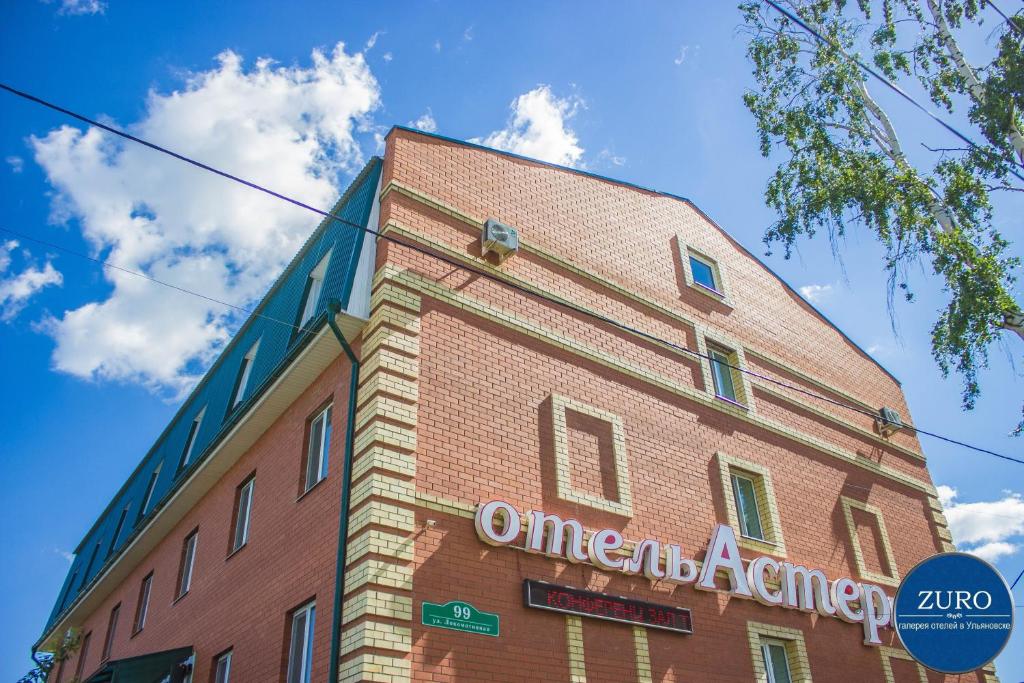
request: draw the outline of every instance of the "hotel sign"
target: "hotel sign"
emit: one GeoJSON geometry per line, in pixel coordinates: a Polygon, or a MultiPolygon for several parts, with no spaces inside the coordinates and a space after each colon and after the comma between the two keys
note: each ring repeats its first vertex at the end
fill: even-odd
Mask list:
{"type": "Polygon", "coordinates": [[[715,527],[701,566],[685,555],[680,545],[645,539],[635,543],[631,555],[623,551],[625,540],[616,529],[601,529],[588,534],[577,520],[537,511],[521,513],[506,501],[496,500],[480,504],[475,515],[475,528],[480,539],[493,546],[510,546],[521,536],[524,520],[526,525],[525,551],[578,563],[589,564],[603,570],[631,575],[642,575],[650,579],[678,584],[692,584],[696,590],[723,591],[716,584],[716,576],[727,576],[729,594],[737,598],[754,600],[766,606],[818,614],[862,625],[865,645],[882,645],[879,629],[888,626],[892,619],[892,602],[881,587],[844,577],[831,582],[823,571],[765,556],[754,557],[745,567],[732,527],[720,524],[715,527]]]}
{"type": "Polygon", "coordinates": [[[527,579],[524,583],[524,603],[530,607],[661,629],[688,634],[693,633],[690,609],[661,605],[619,596],[615,596],[527,579]]]}

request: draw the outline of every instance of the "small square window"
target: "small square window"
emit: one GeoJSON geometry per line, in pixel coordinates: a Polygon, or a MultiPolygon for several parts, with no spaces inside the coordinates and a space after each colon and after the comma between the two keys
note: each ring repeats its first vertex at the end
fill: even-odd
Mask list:
{"type": "Polygon", "coordinates": [[[716,292],[720,292],[720,286],[716,277],[714,265],[710,262],[691,254],[689,257],[690,267],[694,283],[716,292]]]}
{"type": "Polygon", "coordinates": [[[734,472],[731,476],[732,486],[736,504],[741,534],[746,537],[762,541],[766,540],[764,534],[760,511],[757,499],[757,488],[753,479],[734,472]]]}
{"type": "Polygon", "coordinates": [[[303,492],[308,491],[327,476],[328,472],[332,406],[328,406],[322,410],[309,422],[303,492]]]}
{"type": "Polygon", "coordinates": [[[785,643],[781,641],[767,639],[762,641],[761,647],[768,683],[792,683],[791,670],[788,653],[785,643]]]}

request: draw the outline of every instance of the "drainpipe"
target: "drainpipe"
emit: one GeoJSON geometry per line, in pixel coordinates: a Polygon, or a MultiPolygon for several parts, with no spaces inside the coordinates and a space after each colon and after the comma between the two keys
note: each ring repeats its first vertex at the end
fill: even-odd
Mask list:
{"type": "Polygon", "coordinates": [[[341,310],[341,303],[336,299],[331,299],[327,304],[328,313],[327,322],[351,362],[350,384],[343,464],[336,572],[332,624],[331,647],[329,665],[329,681],[337,681],[339,666],[342,607],[346,558],[350,499],[351,477],[360,364],[351,347],[338,327],[335,319],[341,310]]]}

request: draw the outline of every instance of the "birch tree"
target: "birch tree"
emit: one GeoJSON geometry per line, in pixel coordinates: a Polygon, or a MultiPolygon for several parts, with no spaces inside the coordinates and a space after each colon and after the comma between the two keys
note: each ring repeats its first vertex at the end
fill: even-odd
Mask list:
{"type": "Polygon", "coordinates": [[[991,347],[1004,339],[1016,355],[1024,342],[1024,314],[1014,287],[1021,263],[1003,234],[991,200],[1002,193],[1019,206],[1024,198],[1024,125],[1021,114],[1024,104],[1024,15],[1004,18],[982,0],[783,0],[779,3],[827,39],[823,41],[761,1],[740,4],[757,86],[743,98],[755,118],[762,154],[782,158],[765,191],[766,201],[779,215],[763,236],[768,249],[781,244],[788,259],[798,240],[825,233],[839,251],[842,237],[853,225],[867,229],[884,247],[891,316],[895,295],[914,300],[907,273],[911,265],[922,264],[940,280],[947,299],[931,330],[933,356],[945,377],[954,372],[962,378],[962,407],[971,410],[980,391],[979,371],[987,366],[991,347]],[[975,144],[971,146],[937,126],[927,139],[947,141],[923,150],[923,130],[932,124],[921,114],[915,128],[900,131],[876,94],[881,82],[872,80],[855,60],[864,61],[951,121],[975,144]],[[984,59],[971,63],[962,46],[970,34],[987,36],[984,59]]]}

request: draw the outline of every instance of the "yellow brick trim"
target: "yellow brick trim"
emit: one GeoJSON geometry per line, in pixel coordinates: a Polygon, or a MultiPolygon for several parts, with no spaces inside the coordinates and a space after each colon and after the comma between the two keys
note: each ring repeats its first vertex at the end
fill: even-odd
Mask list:
{"type": "Polygon", "coordinates": [[[370,620],[361,622],[342,631],[341,644],[341,654],[344,656],[362,648],[382,649],[400,652],[411,652],[411,628],[403,626],[398,626],[385,622],[378,622],[370,620]]]}
{"type": "Polygon", "coordinates": [[[738,543],[742,547],[756,552],[786,557],[786,549],[781,521],[770,471],[767,467],[742,458],[721,452],[716,453],[726,512],[729,524],[736,530],[738,543]],[[740,534],[741,527],[731,477],[732,472],[745,476],[753,481],[755,489],[762,528],[766,537],[766,541],[745,537],[740,534]]]}
{"type": "Polygon", "coordinates": [[[382,269],[388,271],[387,276],[398,279],[407,285],[448,304],[511,329],[650,384],[656,387],[696,403],[706,405],[826,454],[927,494],[935,495],[935,488],[930,483],[910,477],[895,469],[878,463],[762,416],[748,415],[746,411],[728,406],[723,402],[711,400],[706,393],[677,383],[623,359],[618,358],[519,317],[515,314],[437,284],[410,272],[389,265],[382,269]]]}
{"type": "Polygon", "coordinates": [[[709,345],[718,347],[722,350],[727,352],[729,363],[739,369],[729,369],[734,386],[738,391],[737,401],[742,404],[752,415],[756,410],[749,376],[745,371],[749,369],[746,359],[742,343],[724,334],[710,331],[706,326],[700,325],[697,329],[697,336],[698,351],[704,356],[701,360],[702,370],[704,377],[706,390],[712,398],[716,400],[714,384],[712,375],[709,345]]]}
{"type": "Polygon", "coordinates": [[[407,357],[391,351],[383,347],[379,347],[363,357],[361,371],[365,371],[368,376],[379,369],[411,378],[417,378],[419,373],[419,364],[417,359],[407,357]]]}
{"type": "Polygon", "coordinates": [[[372,311],[382,304],[395,305],[416,312],[420,312],[421,308],[421,299],[413,293],[385,282],[379,282],[374,285],[370,305],[372,311]]]}
{"type": "Polygon", "coordinates": [[[639,626],[632,626],[637,674],[637,683],[653,683],[649,647],[646,628],[639,626]]]}
{"type": "Polygon", "coordinates": [[[755,680],[759,683],[767,683],[768,678],[761,646],[765,640],[777,640],[783,642],[785,645],[793,683],[808,683],[812,682],[810,665],[803,633],[801,630],[752,621],[747,622],[748,641],[755,675],[755,680]]]}
{"type": "Polygon", "coordinates": [[[372,353],[381,347],[396,350],[409,355],[418,356],[420,351],[420,344],[418,336],[384,326],[380,326],[365,338],[362,349],[365,354],[372,353]]]}
{"type": "Polygon", "coordinates": [[[413,567],[397,565],[391,562],[370,558],[361,563],[355,563],[349,562],[345,577],[345,593],[347,594],[367,585],[378,586],[387,588],[412,591],[413,567]]]}
{"type": "Polygon", "coordinates": [[[358,481],[367,473],[373,470],[379,470],[383,472],[411,478],[415,476],[415,456],[377,445],[359,455],[354,462],[352,476],[353,481],[358,481]]]}
{"type": "Polygon", "coordinates": [[[769,383],[753,378],[752,383],[762,392],[776,399],[795,407],[813,414],[821,419],[853,432],[860,438],[868,440],[912,458],[922,461],[926,460],[922,454],[897,444],[871,431],[845,421],[828,412],[779,390],[769,383]]]}
{"type": "Polygon", "coordinates": [[[367,653],[363,653],[352,658],[340,665],[338,683],[354,683],[358,681],[370,681],[378,683],[401,683],[411,680],[411,661],[400,657],[385,656],[367,653]]]}
{"type": "Polygon", "coordinates": [[[622,418],[612,413],[564,396],[552,393],[551,402],[556,470],[557,495],[560,499],[629,517],[632,517],[632,501],[624,430],[622,418]],[[608,422],[612,429],[612,442],[615,470],[617,501],[608,500],[598,495],[573,488],[570,471],[569,440],[566,418],[567,409],[608,422]]]}
{"type": "Polygon", "coordinates": [[[416,505],[427,509],[464,518],[471,519],[475,518],[476,505],[447,499],[424,492],[418,490],[415,495],[416,499],[416,505]]]}
{"type": "Polygon", "coordinates": [[[414,555],[413,547],[414,539],[407,536],[371,529],[361,533],[350,540],[347,554],[348,562],[355,562],[367,554],[371,554],[394,558],[400,561],[409,561],[413,559],[414,555]]]}
{"type": "Polygon", "coordinates": [[[346,598],[344,602],[342,621],[347,623],[366,616],[384,617],[398,620],[411,621],[412,617],[412,597],[370,589],[346,598]]]}
{"type": "Polygon", "coordinates": [[[361,480],[352,487],[351,498],[351,509],[357,509],[361,504],[372,496],[408,504],[415,504],[414,484],[410,481],[400,479],[376,472],[372,472],[369,476],[361,480]]]}
{"type": "MultiPolygon", "coordinates": [[[[564,269],[613,291],[648,308],[693,328],[696,324],[689,317],[661,303],[634,292],[602,276],[575,265],[520,236],[520,246],[523,250],[534,254],[564,269]]],[[[822,390],[827,391],[868,410],[875,410],[872,404],[843,390],[831,387],[826,383],[790,366],[783,360],[766,351],[746,346],[748,353],[792,374],[822,390]]],[[[395,191],[439,210],[479,230],[483,229],[483,220],[468,215],[436,199],[396,181],[391,181],[381,194],[381,202],[390,191],[395,191]]],[[[485,265],[496,274],[507,275],[493,267],[486,260],[470,257],[463,251],[459,251],[392,221],[383,227],[382,232],[393,229],[405,236],[444,250],[447,254],[468,262],[475,261],[485,265]]]]}
{"type": "Polygon", "coordinates": [[[584,657],[584,646],[582,628],[582,617],[573,615],[565,615],[567,652],[570,670],[569,679],[571,683],[586,683],[586,673],[584,657]]]}
{"type": "Polygon", "coordinates": [[[390,394],[412,403],[418,402],[418,383],[408,379],[387,374],[387,373],[379,371],[366,375],[361,374],[360,393],[359,400],[364,401],[378,393],[390,394]]]}
{"type": "Polygon", "coordinates": [[[354,450],[355,454],[361,454],[375,444],[379,444],[389,448],[412,452],[416,450],[416,433],[414,429],[406,428],[377,420],[370,422],[366,428],[359,432],[355,439],[354,450]]]}
{"type": "Polygon", "coordinates": [[[855,564],[858,574],[864,579],[885,585],[898,586],[900,579],[891,544],[887,532],[881,510],[873,505],[843,496],[839,499],[842,506],[843,514],[852,545],[855,564]],[[867,570],[864,560],[863,553],[852,510],[855,508],[872,515],[876,518],[879,537],[884,553],[884,560],[891,570],[893,575],[887,575],[867,570]]]}
{"type": "Polygon", "coordinates": [[[881,645],[878,649],[880,654],[882,664],[882,668],[886,683],[896,683],[896,682],[890,659],[897,659],[914,662],[917,669],[918,678],[921,683],[928,683],[926,670],[907,653],[901,649],[881,645]]]}
{"type": "Polygon", "coordinates": [[[688,287],[729,308],[734,308],[731,292],[728,269],[723,267],[720,261],[712,256],[710,250],[693,245],[681,234],[677,233],[676,238],[678,253],[683,270],[685,283],[688,287]],[[710,266],[714,274],[715,280],[719,286],[717,294],[695,282],[690,261],[691,254],[710,266]]]}
{"type": "Polygon", "coordinates": [[[383,418],[393,422],[401,423],[414,429],[417,421],[417,406],[400,402],[385,395],[378,394],[367,400],[357,412],[355,427],[357,431],[374,419],[383,418]]]}
{"type": "Polygon", "coordinates": [[[365,527],[371,524],[401,531],[412,532],[415,528],[414,514],[413,510],[378,501],[372,501],[350,515],[349,528],[349,537],[355,535],[365,527]]]}

